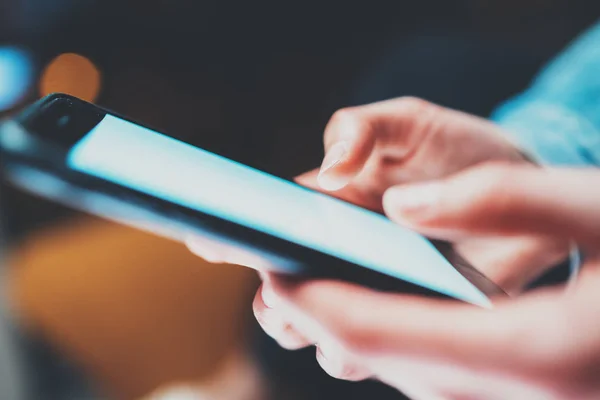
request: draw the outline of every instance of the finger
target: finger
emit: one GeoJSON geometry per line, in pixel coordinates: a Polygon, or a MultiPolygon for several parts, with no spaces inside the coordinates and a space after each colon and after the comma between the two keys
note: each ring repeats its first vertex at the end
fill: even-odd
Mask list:
{"type": "Polygon", "coordinates": [[[343,348],[351,354],[370,357],[392,356],[433,358],[490,369],[520,366],[526,367],[538,366],[540,362],[556,362],[557,352],[565,348],[556,345],[565,340],[564,334],[569,335],[574,324],[566,324],[565,308],[558,306],[557,298],[564,299],[556,292],[549,290],[522,298],[518,304],[499,304],[493,312],[454,302],[419,298],[409,296],[377,293],[351,284],[328,281],[310,281],[299,283],[276,279],[273,287],[281,301],[309,316],[335,337],[343,348]]]}
{"type": "Polygon", "coordinates": [[[319,185],[324,189],[330,191],[336,191],[346,186],[364,167],[375,148],[376,144],[380,143],[382,148],[388,148],[391,156],[398,158],[404,157],[415,149],[418,143],[416,137],[422,139],[432,125],[427,122],[438,118],[437,113],[441,108],[419,99],[409,98],[400,98],[360,107],[356,107],[339,110],[332,117],[325,130],[324,138],[325,154],[318,178],[319,185]],[[394,146],[388,146],[392,141],[394,146]]]}
{"type": "Polygon", "coordinates": [[[283,322],[282,316],[282,305],[280,297],[276,294],[273,288],[273,280],[292,280],[292,278],[270,273],[262,273],[263,283],[255,298],[253,307],[256,318],[267,334],[273,338],[283,347],[290,350],[295,350],[316,344],[317,349],[316,353],[318,362],[324,371],[334,378],[352,381],[360,381],[370,377],[371,373],[364,365],[352,359],[330,339],[324,334],[314,334],[315,330],[304,327],[316,339],[309,340],[306,335],[299,332],[292,324],[283,322]]]}
{"type": "Polygon", "coordinates": [[[319,169],[314,169],[297,176],[294,179],[295,182],[301,185],[314,190],[320,191],[323,189],[319,186],[318,179],[319,169]]]}
{"type": "Polygon", "coordinates": [[[229,249],[225,247],[222,243],[203,237],[197,236],[189,237],[185,240],[185,244],[192,253],[202,258],[211,263],[228,263],[226,261],[229,257],[229,249]]]}
{"type": "Polygon", "coordinates": [[[600,202],[600,171],[593,169],[544,169],[526,166],[493,164],[474,168],[444,180],[421,184],[394,187],[384,194],[384,210],[390,218],[402,224],[407,225],[429,236],[454,240],[466,236],[497,236],[535,234],[573,239],[582,244],[596,244],[600,238],[600,210],[597,206],[600,202]]]}
{"type": "Polygon", "coordinates": [[[191,252],[212,263],[239,265],[251,268],[260,271],[268,271],[273,269],[274,267],[270,261],[253,252],[232,244],[202,236],[191,236],[185,239],[185,244],[191,252]]]}
{"type": "Polygon", "coordinates": [[[323,192],[331,196],[358,206],[380,212],[382,211],[381,200],[381,194],[369,190],[365,190],[354,185],[350,184],[334,192],[327,192],[319,185],[318,178],[319,170],[312,170],[295,178],[295,181],[299,184],[316,191],[323,192]]]}
{"type": "Polygon", "coordinates": [[[253,303],[253,311],[257,321],[266,334],[276,340],[281,347],[290,350],[296,350],[312,345],[305,337],[295,330],[293,326],[285,321],[280,312],[276,309],[266,305],[263,298],[264,286],[264,282],[260,289],[258,290],[253,303]]]}

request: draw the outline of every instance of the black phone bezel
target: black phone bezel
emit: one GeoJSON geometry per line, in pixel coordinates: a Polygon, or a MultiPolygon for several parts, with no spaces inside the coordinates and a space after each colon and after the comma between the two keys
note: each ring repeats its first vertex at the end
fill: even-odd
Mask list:
{"type": "MultiPolygon", "coordinates": [[[[66,94],[52,94],[40,100],[29,107],[14,119],[40,144],[18,152],[1,148],[3,166],[19,165],[38,170],[56,177],[70,185],[121,200],[166,218],[175,220],[197,231],[202,231],[247,248],[260,250],[280,259],[292,260],[302,267],[301,274],[308,277],[331,279],[340,279],[381,290],[433,296],[447,298],[448,296],[367,268],[233,222],[175,204],[109,181],[78,172],[68,167],[65,162],[68,151],[108,114],[112,115],[142,126],[148,127],[136,121],[66,94]],[[72,129],[68,130],[44,119],[57,101],[69,105],[68,109],[78,115],[72,116],[72,129]],[[41,149],[53,148],[50,152],[41,149]]],[[[488,297],[506,296],[505,292],[458,255],[447,242],[430,241],[440,251],[461,274],[488,297]]],[[[310,189],[298,186],[304,190],[310,189]]]]}

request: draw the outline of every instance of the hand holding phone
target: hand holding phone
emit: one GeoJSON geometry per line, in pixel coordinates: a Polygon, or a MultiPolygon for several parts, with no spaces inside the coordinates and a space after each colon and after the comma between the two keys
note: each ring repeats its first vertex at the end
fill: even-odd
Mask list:
{"type": "Polygon", "coordinates": [[[191,236],[201,236],[239,248],[267,262],[280,272],[346,280],[386,290],[398,290],[454,298],[485,307],[491,307],[490,296],[501,294],[501,290],[452,252],[442,243],[433,243],[417,233],[393,223],[382,215],[356,206],[214,154],[145,127],[127,119],[67,95],[52,95],[31,106],[20,116],[2,126],[0,133],[0,147],[5,173],[14,183],[31,191],[89,212],[156,232],[180,241],[191,236]]]}

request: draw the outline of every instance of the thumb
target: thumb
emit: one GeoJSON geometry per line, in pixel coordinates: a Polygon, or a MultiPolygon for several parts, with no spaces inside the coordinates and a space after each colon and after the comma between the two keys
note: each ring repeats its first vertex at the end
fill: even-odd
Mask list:
{"type": "Polygon", "coordinates": [[[426,235],[438,238],[455,240],[463,236],[508,236],[524,234],[538,234],[549,235],[575,240],[582,245],[596,244],[600,238],[600,169],[545,169],[529,166],[490,164],[471,169],[443,180],[422,184],[392,187],[384,194],[384,209],[391,219],[415,229],[426,235]]]}

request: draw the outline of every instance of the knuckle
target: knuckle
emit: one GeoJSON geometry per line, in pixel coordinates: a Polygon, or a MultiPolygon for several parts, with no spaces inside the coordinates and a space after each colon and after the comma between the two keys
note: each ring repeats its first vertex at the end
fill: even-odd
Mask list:
{"type": "Polygon", "coordinates": [[[420,98],[411,96],[405,96],[398,99],[398,104],[404,108],[408,113],[413,114],[420,114],[425,112],[429,112],[435,108],[434,104],[420,98]]]}
{"type": "MultiPolygon", "coordinates": [[[[399,113],[404,116],[403,121],[403,131],[415,134],[413,138],[421,144],[426,137],[437,137],[439,133],[444,131],[443,127],[445,123],[445,119],[441,112],[442,108],[434,104],[422,99],[414,97],[404,97],[399,99],[399,113]]],[[[417,145],[416,141],[413,145],[417,145]]]]}
{"type": "Polygon", "coordinates": [[[358,355],[367,353],[372,344],[372,337],[362,318],[358,316],[353,316],[347,315],[340,319],[340,323],[336,324],[336,328],[333,333],[336,337],[340,347],[350,354],[358,355]]]}
{"type": "Polygon", "coordinates": [[[356,118],[356,112],[355,108],[351,107],[344,107],[346,108],[337,109],[339,110],[335,111],[331,118],[331,121],[334,122],[344,121],[348,119],[352,119],[356,118]]]}
{"type": "Polygon", "coordinates": [[[340,127],[350,125],[360,124],[361,119],[358,112],[355,108],[343,108],[336,111],[332,116],[329,123],[330,128],[340,127]]]}
{"type": "Polygon", "coordinates": [[[340,136],[349,135],[359,135],[363,134],[371,129],[371,123],[366,115],[360,112],[360,107],[349,107],[337,110],[332,116],[327,126],[325,134],[325,143],[329,145],[331,141],[337,140],[340,136]]]}

